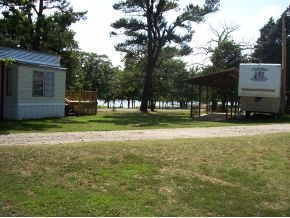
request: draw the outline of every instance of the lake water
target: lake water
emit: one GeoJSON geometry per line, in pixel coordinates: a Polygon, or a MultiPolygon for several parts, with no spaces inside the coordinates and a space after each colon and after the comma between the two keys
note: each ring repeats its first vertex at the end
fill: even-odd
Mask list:
{"type": "MultiPolygon", "coordinates": [[[[156,104],[156,108],[179,108],[180,106],[179,102],[173,102],[173,105],[172,102],[161,102],[157,101],[156,104]]],[[[116,100],[115,102],[115,106],[112,100],[109,102],[109,106],[111,109],[114,105],[116,108],[128,108],[128,101],[126,100],[120,101],[122,100],[116,100]]],[[[98,106],[108,107],[108,103],[103,100],[98,100],[98,106]]],[[[140,108],[141,104],[141,101],[137,101],[137,99],[134,103],[135,108],[140,108]]],[[[130,108],[132,108],[132,102],[130,102],[130,108]]],[[[190,102],[188,104],[190,107],[190,102]]]]}

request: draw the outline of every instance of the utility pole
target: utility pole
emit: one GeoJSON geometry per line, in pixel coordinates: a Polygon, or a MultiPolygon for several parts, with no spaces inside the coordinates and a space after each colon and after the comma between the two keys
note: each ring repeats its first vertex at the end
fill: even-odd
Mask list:
{"type": "Polygon", "coordinates": [[[286,98],[286,26],[285,24],[286,16],[290,16],[289,10],[290,8],[290,6],[289,6],[286,11],[283,12],[282,17],[282,56],[281,77],[281,107],[281,113],[282,115],[285,114],[285,110],[286,104],[285,100],[286,98]]]}

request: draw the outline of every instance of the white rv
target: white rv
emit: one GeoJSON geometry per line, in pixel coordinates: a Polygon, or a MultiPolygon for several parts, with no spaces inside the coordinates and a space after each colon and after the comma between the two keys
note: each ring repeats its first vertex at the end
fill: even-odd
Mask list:
{"type": "Polygon", "coordinates": [[[281,64],[257,64],[249,63],[247,64],[240,64],[239,74],[238,93],[240,98],[241,110],[246,112],[247,116],[251,112],[261,112],[272,113],[276,115],[280,112],[281,90],[281,64]]]}

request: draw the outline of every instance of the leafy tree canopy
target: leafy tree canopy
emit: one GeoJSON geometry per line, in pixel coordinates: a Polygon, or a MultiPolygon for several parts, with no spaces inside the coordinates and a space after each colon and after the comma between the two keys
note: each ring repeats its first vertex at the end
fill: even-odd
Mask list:
{"type": "Polygon", "coordinates": [[[69,28],[71,24],[86,18],[85,16],[86,12],[74,12],[72,7],[67,0],[0,0],[0,8],[2,12],[2,16],[0,19],[0,38],[1,44],[11,46],[16,46],[29,49],[45,51],[51,51],[59,53],[64,50],[68,50],[77,48],[78,44],[74,39],[75,33],[71,30],[69,28]]]}

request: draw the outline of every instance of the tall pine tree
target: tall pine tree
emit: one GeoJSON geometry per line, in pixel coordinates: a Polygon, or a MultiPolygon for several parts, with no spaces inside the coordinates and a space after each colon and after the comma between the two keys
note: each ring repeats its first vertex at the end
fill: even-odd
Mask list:
{"type": "MultiPolygon", "coordinates": [[[[277,63],[282,64],[282,22],[280,18],[275,22],[274,18],[270,18],[268,22],[260,30],[260,36],[257,41],[253,55],[253,60],[258,63],[277,63]]],[[[286,65],[286,87],[287,91],[290,90],[290,63],[289,59],[290,55],[290,38],[287,36],[287,44],[286,42],[287,47],[286,52],[287,50],[286,58],[287,56],[286,65]]],[[[285,21],[287,34],[285,35],[290,36],[290,18],[286,17],[285,21]]]]}
{"type": "Polygon", "coordinates": [[[205,15],[217,11],[219,4],[219,0],[205,0],[203,7],[196,5],[190,4],[180,13],[175,18],[173,22],[169,22],[167,15],[175,11],[179,11],[179,7],[178,0],[121,0],[120,2],[113,5],[114,9],[119,10],[132,16],[127,16],[118,20],[111,26],[118,31],[113,35],[121,34],[126,36],[126,40],[122,43],[117,44],[115,49],[134,55],[142,55],[146,57],[147,61],[143,92],[140,111],[147,112],[148,101],[152,98],[153,84],[153,74],[161,52],[165,47],[174,47],[179,49],[179,55],[185,55],[190,53],[191,49],[188,44],[191,40],[194,32],[191,25],[194,22],[200,22],[204,20],[205,15]]]}

